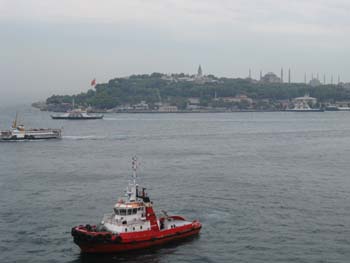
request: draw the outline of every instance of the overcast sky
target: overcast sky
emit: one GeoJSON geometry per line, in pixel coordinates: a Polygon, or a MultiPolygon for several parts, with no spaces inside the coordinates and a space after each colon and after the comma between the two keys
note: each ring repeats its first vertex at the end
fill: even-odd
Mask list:
{"type": "Polygon", "coordinates": [[[285,77],[289,66],[292,72],[292,81],[303,81],[304,73],[326,74],[329,82],[331,73],[336,81],[339,74],[342,81],[350,81],[350,51],[350,0],[344,0],[199,0],[11,0],[0,0],[0,70],[1,74],[0,103],[27,102],[43,99],[52,94],[72,94],[88,90],[91,79],[96,78],[98,82],[105,82],[112,78],[139,73],[161,72],[165,73],[174,72],[194,73],[200,63],[205,74],[232,77],[246,77],[250,67],[254,78],[258,78],[260,68],[264,73],[271,71],[279,73],[282,66],[285,70],[285,77]]]}

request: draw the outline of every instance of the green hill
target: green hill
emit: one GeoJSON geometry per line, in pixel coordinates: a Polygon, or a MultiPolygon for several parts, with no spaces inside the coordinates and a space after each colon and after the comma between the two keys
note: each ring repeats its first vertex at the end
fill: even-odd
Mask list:
{"type": "Polygon", "coordinates": [[[71,96],[67,95],[54,95],[48,98],[46,104],[55,104],[70,103],[74,97],[76,105],[85,106],[90,106],[96,109],[110,109],[120,105],[131,104],[136,104],[143,100],[151,106],[160,101],[175,105],[181,109],[186,106],[188,98],[195,97],[200,98],[200,104],[204,106],[226,106],[224,105],[218,105],[218,99],[214,103],[214,98],[231,97],[244,94],[251,98],[258,103],[267,100],[271,103],[276,103],[281,100],[286,100],[301,96],[307,93],[311,96],[316,98],[322,103],[346,100],[350,100],[350,90],[344,88],[338,85],[324,85],[316,87],[311,87],[310,85],[295,83],[290,84],[284,83],[262,83],[246,79],[218,78],[212,75],[204,77],[206,79],[197,79],[193,76],[182,74],[174,74],[169,76],[159,73],[154,73],[150,75],[133,75],[127,78],[115,78],[106,83],[96,84],[95,89],[91,89],[86,92],[71,96]]]}

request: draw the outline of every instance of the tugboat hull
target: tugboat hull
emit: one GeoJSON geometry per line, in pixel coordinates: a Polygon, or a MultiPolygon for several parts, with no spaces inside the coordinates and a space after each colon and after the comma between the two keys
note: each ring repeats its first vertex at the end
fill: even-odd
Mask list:
{"type": "Polygon", "coordinates": [[[118,253],[132,250],[136,250],[163,245],[175,241],[179,241],[188,237],[198,235],[201,229],[201,224],[197,221],[195,221],[190,224],[184,226],[162,231],[145,231],[130,233],[123,233],[119,235],[101,234],[104,232],[86,232],[83,234],[79,231],[79,227],[73,228],[72,233],[74,237],[74,241],[80,248],[82,253],[118,253]],[[104,236],[107,238],[102,238],[104,236]]]}

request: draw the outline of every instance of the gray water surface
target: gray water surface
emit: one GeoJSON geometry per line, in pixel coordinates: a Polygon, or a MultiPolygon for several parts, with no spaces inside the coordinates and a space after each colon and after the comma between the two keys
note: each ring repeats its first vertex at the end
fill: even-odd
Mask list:
{"type": "MultiPolygon", "coordinates": [[[[106,114],[104,120],[82,121],[50,120],[49,113],[22,106],[19,113],[25,125],[33,127],[64,127],[63,140],[4,143],[0,143],[0,262],[245,262],[249,263],[262,262],[350,262],[350,112],[298,113],[230,113],[208,114],[106,114]],[[146,186],[157,211],[166,210],[171,214],[183,215],[189,219],[199,219],[204,225],[199,237],[161,248],[118,255],[83,256],[70,237],[70,228],[75,225],[99,222],[103,214],[111,212],[114,204],[123,193],[131,173],[131,157],[136,154],[140,161],[140,183],[146,186]]],[[[16,108],[0,108],[0,129],[5,129],[11,124],[16,108]]]]}

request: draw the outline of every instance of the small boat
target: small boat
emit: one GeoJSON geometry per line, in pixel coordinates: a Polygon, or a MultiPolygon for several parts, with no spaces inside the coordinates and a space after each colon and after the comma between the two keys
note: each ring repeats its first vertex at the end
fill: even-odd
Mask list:
{"type": "Polygon", "coordinates": [[[350,107],[339,106],[335,105],[329,105],[327,106],[326,107],[326,111],[350,111],[350,107]]]}
{"type": "Polygon", "coordinates": [[[350,111],[350,107],[346,107],[342,106],[341,108],[339,105],[338,110],[339,111],[350,111]]]}
{"type": "Polygon", "coordinates": [[[338,107],[335,105],[329,105],[325,107],[325,110],[328,111],[339,111],[338,107]]]}
{"type": "Polygon", "coordinates": [[[104,115],[100,114],[89,114],[85,111],[83,111],[79,109],[75,109],[73,110],[68,112],[64,114],[58,115],[51,115],[51,118],[54,119],[75,120],[90,120],[103,119],[104,115]]]}
{"type": "Polygon", "coordinates": [[[105,215],[99,225],[80,225],[72,228],[71,234],[74,239],[74,243],[78,245],[83,253],[114,253],[147,248],[162,245],[169,242],[182,239],[199,234],[202,226],[198,220],[190,221],[181,216],[175,215],[170,216],[164,211],[162,217],[157,217],[153,208],[153,204],[146,192],[146,188],[140,188],[136,181],[137,160],[134,156],[132,164],[133,172],[132,180],[129,184],[126,190],[126,197],[119,200],[115,205],[112,213],[105,215]]]}
{"type": "Polygon", "coordinates": [[[4,130],[0,131],[0,141],[8,141],[29,140],[33,140],[54,139],[59,139],[61,138],[62,130],[60,129],[46,129],[42,128],[36,129],[26,129],[23,124],[18,124],[17,118],[17,114],[16,113],[16,117],[10,130],[4,130]]]}

